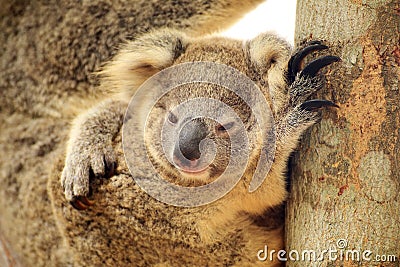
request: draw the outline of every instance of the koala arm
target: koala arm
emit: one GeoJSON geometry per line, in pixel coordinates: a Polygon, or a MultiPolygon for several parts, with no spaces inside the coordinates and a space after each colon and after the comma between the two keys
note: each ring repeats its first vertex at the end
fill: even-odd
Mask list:
{"type": "Polygon", "coordinates": [[[125,111],[128,105],[128,101],[132,96],[137,88],[149,77],[161,69],[170,66],[175,59],[183,51],[189,40],[187,36],[179,31],[167,28],[146,34],[134,41],[128,42],[122,47],[120,52],[101,70],[102,84],[98,89],[105,92],[115,100],[103,101],[79,116],[74,120],[70,133],[67,149],[65,164],[62,174],[61,181],[66,198],[76,209],[84,209],[93,204],[87,198],[89,191],[89,177],[93,176],[98,177],[111,176],[115,162],[115,157],[112,145],[112,141],[121,128],[125,111]]]}
{"type": "Polygon", "coordinates": [[[326,107],[339,107],[331,101],[318,99],[308,100],[312,95],[324,86],[323,75],[318,74],[319,70],[328,65],[339,60],[339,58],[334,56],[323,56],[312,61],[303,68],[300,65],[304,58],[313,51],[328,48],[317,41],[314,41],[307,44],[295,52],[290,58],[286,71],[287,75],[286,80],[286,86],[275,87],[273,90],[281,90],[270,94],[281,95],[284,97],[276,98],[272,97],[272,107],[275,111],[274,115],[276,130],[276,150],[273,164],[266,180],[256,192],[253,197],[247,198],[245,204],[241,206],[247,211],[253,213],[257,213],[273,206],[281,204],[286,199],[285,173],[287,169],[287,163],[290,155],[295,149],[301,136],[306,130],[320,119],[320,109],[326,107]]]}
{"type": "Polygon", "coordinates": [[[76,209],[83,209],[92,204],[86,197],[89,193],[89,178],[91,174],[95,176],[110,176],[114,171],[116,158],[112,146],[112,141],[121,128],[123,122],[123,118],[127,103],[120,100],[105,100],[77,117],[73,122],[67,147],[67,152],[64,169],[62,173],[61,182],[64,189],[65,197],[76,209]]]}

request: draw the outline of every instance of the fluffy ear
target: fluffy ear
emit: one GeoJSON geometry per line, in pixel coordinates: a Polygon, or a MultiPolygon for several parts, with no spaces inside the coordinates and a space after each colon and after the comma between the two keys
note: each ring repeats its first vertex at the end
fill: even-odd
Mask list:
{"type": "Polygon", "coordinates": [[[248,53],[251,61],[257,72],[262,79],[262,83],[268,87],[268,91],[264,91],[271,100],[273,105],[272,107],[274,112],[280,108],[280,104],[284,103],[286,96],[286,89],[287,85],[285,75],[291,50],[291,46],[285,41],[272,34],[264,33],[249,41],[247,44],[248,53]]]}
{"type": "Polygon", "coordinates": [[[99,73],[102,79],[101,83],[102,89],[109,91],[124,97],[131,96],[140,85],[151,76],[163,69],[172,65],[176,58],[184,52],[189,42],[189,37],[182,32],[170,29],[163,29],[145,34],[134,41],[129,42],[123,46],[112,60],[105,65],[99,73]]]}
{"type": "Polygon", "coordinates": [[[285,63],[286,64],[290,55],[291,47],[287,42],[272,34],[266,33],[261,34],[248,42],[247,46],[251,60],[260,72],[262,74],[267,73],[271,68],[275,66],[282,67],[286,67],[285,63]]]}

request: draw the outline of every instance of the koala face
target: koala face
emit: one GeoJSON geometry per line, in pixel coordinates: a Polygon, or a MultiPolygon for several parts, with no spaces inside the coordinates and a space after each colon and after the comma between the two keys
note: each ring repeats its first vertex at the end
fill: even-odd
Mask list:
{"type": "Polygon", "coordinates": [[[194,83],[180,86],[170,91],[162,97],[152,109],[148,118],[145,133],[146,146],[151,160],[163,175],[172,182],[181,185],[201,185],[211,182],[220,176],[226,168],[231,157],[231,153],[243,153],[247,151],[232,151],[231,140],[239,134],[241,126],[245,129],[251,145],[255,146],[258,134],[257,125],[251,110],[241,98],[225,88],[209,84],[194,83]],[[227,115],[215,105],[216,101],[223,103],[230,107],[239,118],[241,123],[235,118],[227,115]],[[216,119],[193,115],[204,113],[204,108],[215,110],[216,119]],[[170,145],[163,136],[163,125],[170,128],[170,145]],[[190,105],[190,101],[194,99],[205,102],[205,106],[190,105]],[[185,100],[192,110],[190,114],[182,111],[182,106],[185,106],[185,100]],[[208,103],[209,98],[215,100],[208,103]]]}

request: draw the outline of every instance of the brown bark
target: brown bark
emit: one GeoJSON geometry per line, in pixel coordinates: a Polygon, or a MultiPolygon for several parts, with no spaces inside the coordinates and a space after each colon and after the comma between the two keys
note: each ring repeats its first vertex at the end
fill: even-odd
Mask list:
{"type": "Polygon", "coordinates": [[[297,8],[296,35],[296,44],[306,40],[322,40],[331,47],[329,53],[340,56],[343,62],[332,66],[327,72],[327,84],[318,97],[330,99],[339,104],[339,110],[325,111],[321,123],[313,127],[302,139],[299,151],[294,157],[291,179],[291,191],[287,206],[286,223],[286,252],[295,249],[300,252],[300,259],[302,250],[314,250],[321,253],[323,249],[337,248],[338,260],[330,260],[327,255],[322,262],[289,261],[288,266],[399,266],[400,244],[400,95],[399,87],[400,73],[400,2],[396,0],[367,1],[355,0],[315,0],[311,1],[299,0],[297,8]],[[397,257],[397,261],[388,258],[386,262],[373,261],[376,255],[387,256],[393,255],[397,257]],[[362,251],[371,250],[370,261],[362,259],[362,251]],[[358,250],[361,254],[360,260],[351,256],[349,250],[358,250]],[[344,249],[339,249],[337,241],[345,238],[347,245],[344,249]],[[341,252],[345,255],[340,259],[341,252]]]}

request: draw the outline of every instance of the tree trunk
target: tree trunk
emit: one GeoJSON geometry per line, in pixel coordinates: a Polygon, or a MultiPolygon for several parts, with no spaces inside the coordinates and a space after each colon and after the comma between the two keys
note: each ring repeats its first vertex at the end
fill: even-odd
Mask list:
{"type": "Polygon", "coordinates": [[[399,88],[400,70],[400,4],[398,0],[369,1],[365,0],[299,0],[297,5],[296,42],[298,44],[305,40],[322,40],[331,47],[328,53],[342,57],[342,62],[329,68],[325,88],[320,92],[318,97],[333,100],[341,107],[336,110],[324,111],[322,121],[311,129],[302,139],[299,151],[293,158],[291,181],[291,192],[287,203],[286,226],[286,257],[296,258],[297,254],[290,250],[296,250],[299,254],[297,261],[288,259],[288,266],[399,266],[400,246],[400,96],[399,88]],[[309,262],[309,255],[314,256],[308,250],[315,250],[317,258],[325,250],[332,249],[324,253],[322,261],[309,262]],[[303,255],[306,262],[301,260],[303,255]]]}

